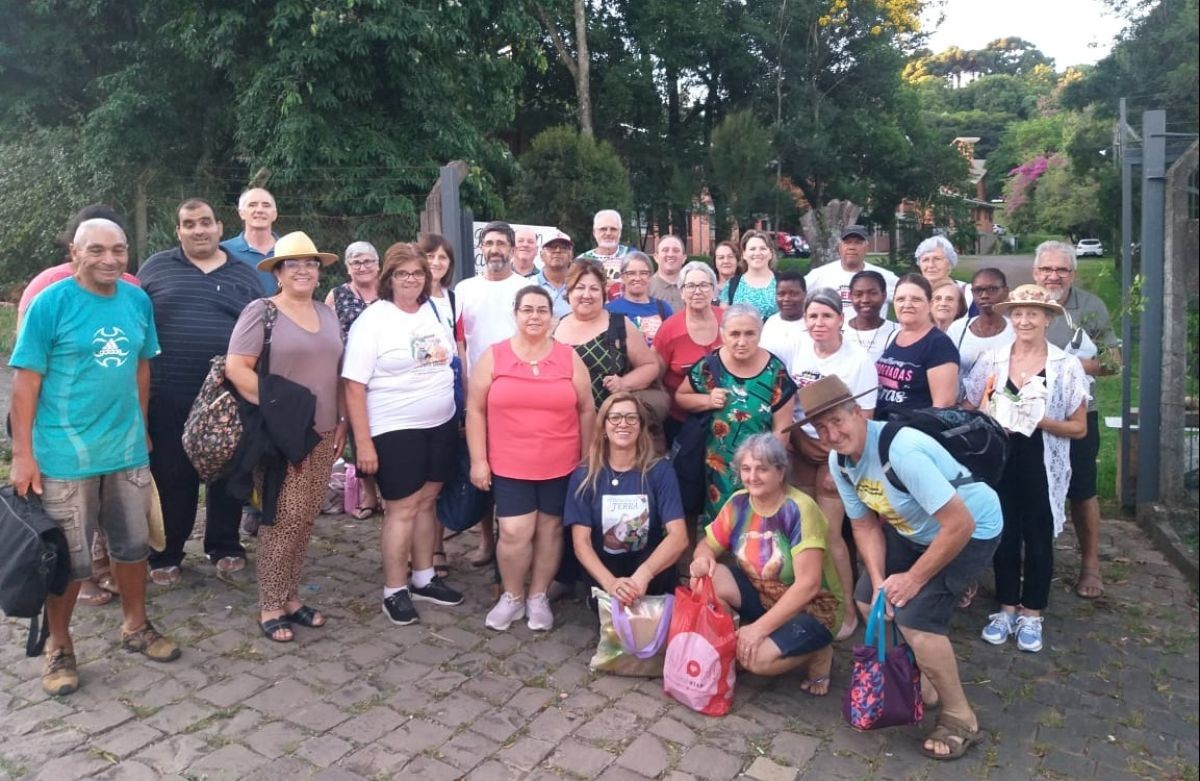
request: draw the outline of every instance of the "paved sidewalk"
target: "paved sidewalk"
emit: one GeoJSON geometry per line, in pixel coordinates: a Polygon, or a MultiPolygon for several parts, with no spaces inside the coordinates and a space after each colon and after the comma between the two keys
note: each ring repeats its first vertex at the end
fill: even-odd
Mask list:
{"type": "Polygon", "coordinates": [[[473,533],[450,541],[452,580],[469,595],[458,609],[421,606],[422,623],[401,629],[386,622],[379,609],[378,518],[363,523],[341,516],[321,518],[311,550],[303,596],[331,618],[324,630],[298,629],[294,644],[272,644],[257,631],[252,570],[221,581],[190,542],[183,584],[169,591],[151,586],[153,619],[185,645],[184,656],[173,664],[154,664],[118,650],[119,606],[78,609],[74,626],[84,688],[72,696],[50,700],[39,689],[40,662],[23,658],[24,631],[13,621],[0,621],[0,778],[350,779],[656,778],[854,779],[1197,778],[1197,598],[1131,523],[1106,520],[1103,547],[1108,596],[1092,604],[1067,593],[1078,565],[1069,531],[1058,541],[1059,565],[1043,653],[1031,655],[982,643],[977,636],[992,605],[986,592],[956,620],[954,635],[967,688],[988,736],[959,763],[933,763],[919,756],[916,727],[860,734],[845,726],[839,714],[850,652],[838,650],[830,697],[817,700],[800,693],[796,676],[769,681],[746,675],[738,679],[735,709],[726,718],[706,719],[662,697],[660,682],[590,674],[586,666],[596,639],[593,621],[579,602],[557,608],[559,628],[535,636],[522,623],[506,634],[488,631],[482,621],[493,594],[487,574],[465,565],[473,533]]]}

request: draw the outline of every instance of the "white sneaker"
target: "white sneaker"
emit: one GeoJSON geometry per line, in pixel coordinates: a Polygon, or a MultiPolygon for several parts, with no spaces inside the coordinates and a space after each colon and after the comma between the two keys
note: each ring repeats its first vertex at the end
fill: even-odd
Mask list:
{"type": "Polygon", "coordinates": [[[528,616],[527,626],[534,631],[548,631],[553,628],[554,618],[550,605],[550,601],[545,593],[530,595],[526,605],[528,616]]]}
{"type": "Polygon", "coordinates": [[[1003,611],[989,616],[990,621],[981,632],[981,636],[984,641],[994,645],[1003,645],[1014,632],[1016,619],[1015,614],[1003,611]]]}
{"type": "Polygon", "coordinates": [[[1018,649],[1027,652],[1039,652],[1043,647],[1043,617],[1023,615],[1017,618],[1015,631],[1018,649]]]}
{"type": "Polygon", "coordinates": [[[485,624],[488,628],[498,631],[506,631],[514,621],[521,619],[525,616],[526,609],[525,602],[506,592],[501,595],[497,603],[489,612],[485,620],[485,624]]]}

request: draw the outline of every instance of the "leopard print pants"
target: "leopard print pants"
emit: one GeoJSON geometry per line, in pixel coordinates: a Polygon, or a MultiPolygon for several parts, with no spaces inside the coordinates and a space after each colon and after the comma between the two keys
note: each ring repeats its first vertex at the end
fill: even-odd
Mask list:
{"type": "Polygon", "coordinates": [[[287,602],[298,599],[298,588],[314,522],[323,504],[333,462],[336,456],[334,449],[335,432],[331,431],[322,435],[319,443],[299,466],[289,466],[278,500],[274,524],[260,526],[257,547],[257,570],[262,612],[285,610],[287,602]]]}

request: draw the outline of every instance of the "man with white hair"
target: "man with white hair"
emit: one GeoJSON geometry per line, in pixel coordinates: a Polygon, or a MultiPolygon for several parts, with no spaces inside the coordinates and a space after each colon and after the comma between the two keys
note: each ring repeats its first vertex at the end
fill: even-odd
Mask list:
{"type": "Polygon", "coordinates": [[[597,212],[593,219],[593,236],[597,246],[579,257],[600,262],[603,266],[609,283],[609,299],[619,294],[621,289],[620,268],[622,260],[632,248],[619,243],[623,226],[621,215],[615,210],[605,209],[597,212]]]}
{"type": "Polygon", "coordinates": [[[1081,555],[1080,573],[1075,586],[1076,595],[1085,599],[1094,599],[1104,594],[1098,554],[1098,536],[1100,511],[1097,494],[1097,458],[1099,450],[1098,412],[1095,399],[1095,376],[1114,373],[1114,369],[1102,365],[1100,358],[1104,351],[1113,352],[1119,343],[1112,329],[1109,313],[1102,299],[1074,285],[1077,262],[1074,245],[1058,241],[1045,241],[1036,248],[1033,272],[1034,282],[1047,289],[1064,308],[1064,316],[1053,319],[1046,335],[1047,341],[1077,356],[1089,378],[1089,394],[1086,436],[1082,439],[1073,439],[1070,444],[1071,478],[1067,495],[1081,555]]]}
{"type": "Polygon", "coordinates": [[[271,193],[264,188],[249,188],[241,194],[238,201],[238,213],[243,222],[244,228],[242,233],[221,243],[221,249],[237,260],[250,266],[258,274],[263,292],[269,296],[278,291],[278,284],[272,273],[257,271],[258,263],[273,255],[275,243],[278,236],[273,227],[278,215],[275,199],[271,193]]]}
{"type": "Polygon", "coordinates": [[[830,288],[838,292],[843,304],[843,313],[847,321],[856,315],[850,297],[850,282],[854,274],[865,269],[875,271],[884,277],[886,288],[884,310],[886,310],[892,299],[898,277],[887,269],[866,262],[868,233],[866,228],[860,225],[850,225],[843,229],[837,248],[840,260],[836,263],[827,263],[811,270],[805,277],[806,290],[830,288]]]}
{"type": "Polygon", "coordinates": [[[539,247],[537,233],[533,228],[523,226],[515,229],[514,249],[512,263],[512,269],[518,275],[525,278],[530,278],[536,276],[538,272],[537,263],[539,247]]]}
{"type": "Polygon", "coordinates": [[[122,604],[122,646],[156,661],[172,661],[181,654],[177,645],[152,627],[145,610],[151,476],[145,423],[150,381],[149,359],[160,353],[151,302],[143,290],[119,280],[128,263],[128,243],[123,230],[111,220],[94,219],[81,222],[70,245],[76,273],[39,294],[30,307],[9,364],[16,369],[11,399],[13,451],[11,481],[18,495],[40,494],[46,514],[60,525],[70,550],[71,582],[63,594],[46,597],[48,639],[41,683],[46,694],[57,696],[73,693],[80,684],[69,621],[82,580],[91,576],[91,541],[98,528],[104,531],[122,604]]]}

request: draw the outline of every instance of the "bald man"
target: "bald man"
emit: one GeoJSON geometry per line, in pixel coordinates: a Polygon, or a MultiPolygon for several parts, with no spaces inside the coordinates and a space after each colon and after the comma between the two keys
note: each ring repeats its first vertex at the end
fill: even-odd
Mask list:
{"type": "Polygon", "coordinates": [[[155,630],[145,612],[150,494],[150,470],[145,423],[150,381],[149,360],[160,352],[150,299],[143,290],[120,280],[128,262],[128,243],[122,228],[108,219],[82,221],[70,246],[75,274],[45,290],[30,306],[9,364],[16,369],[11,400],[13,439],[11,482],[18,495],[41,494],[44,510],[63,530],[70,552],[71,583],[63,594],[47,596],[49,637],[41,682],[45,693],[56,697],[74,692],[80,684],[69,623],[81,582],[91,575],[91,541],[98,528],[104,532],[122,600],[122,647],[165,663],[180,655],[178,645],[155,630]]]}
{"type": "Polygon", "coordinates": [[[264,188],[252,188],[242,192],[238,202],[238,213],[243,223],[243,232],[237,236],[222,242],[219,247],[233,258],[250,266],[258,275],[264,295],[274,295],[278,290],[278,284],[272,273],[257,271],[258,263],[273,255],[275,243],[278,236],[273,227],[278,217],[276,202],[272,194],[264,188]]]}

